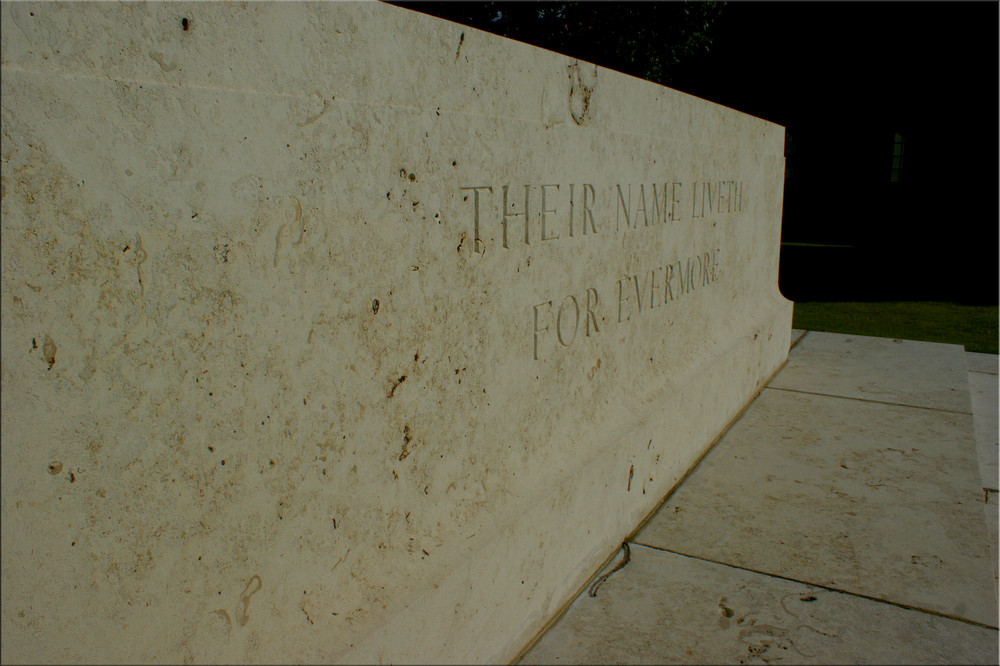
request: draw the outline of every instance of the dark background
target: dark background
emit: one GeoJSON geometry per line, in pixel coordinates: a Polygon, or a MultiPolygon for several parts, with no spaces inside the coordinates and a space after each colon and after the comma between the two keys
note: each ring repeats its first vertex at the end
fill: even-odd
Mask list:
{"type": "Polygon", "coordinates": [[[581,2],[396,2],[402,6],[489,31],[644,78],[779,124],[786,128],[786,168],[780,276],[781,291],[791,300],[941,300],[967,304],[998,304],[998,228],[1000,224],[998,150],[1000,55],[998,24],[1000,4],[993,2],[781,3],[581,2]],[[897,183],[892,178],[895,135],[902,136],[903,155],[897,183]]]}

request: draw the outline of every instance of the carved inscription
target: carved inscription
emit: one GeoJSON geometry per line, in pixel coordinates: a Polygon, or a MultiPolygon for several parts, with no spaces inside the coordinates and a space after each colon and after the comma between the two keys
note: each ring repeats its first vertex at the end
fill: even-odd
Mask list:
{"type": "Polygon", "coordinates": [[[618,306],[617,313],[617,323],[629,320],[633,313],[639,315],[660,305],[665,305],[677,298],[713,284],[718,278],[718,265],[720,252],[718,248],[696,255],[637,274],[631,275],[617,281],[618,306]]]}
{"type": "MultiPolygon", "coordinates": [[[[601,187],[591,183],[499,184],[460,187],[470,210],[476,253],[485,253],[484,229],[493,224],[492,238],[499,234],[501,249],[591,238],[620,236],[658,228],[667,234],[677,224],[705,224],[721,219],[736,219],[748,202],[741,179],[702,180],[685,182],[671,179],[653,183],[627,183],[601,187]]],[[[603,332],[602,327],[624,324],[714,285],[722,275],[722,251],[718,246],[679,253],[673,261],[621,276],[608,284],[584,285],[576,292],[531,305],[533,360],[538,360],[603,332]]]]}
{"type": "MultiPolygon", "coordinates": [[[[566,296],[558,305],[554,318],[556,339],[561,346],[568,347],[574,342],[580,330],[582,314],[584,333],[586,337],[600,332],[598,321],[595,311],[599,302],[598,291],[591,287],[585,289],[584,307],[581,311],[581,302],[572,294],[566,296]]],[[[533,306],[534,318],[534,359],[538,360],[540,334],[549,333],[553,317],[553,301],[547,301],[533,306]]]]}
{"type": "Polygon", "coordinates": [[[623,233],[681,222],[731,216],[742,212],[745,200],[742,180],[708,180],[689,182],[668,180],[658,183],[617,184],[600,188],[591,183],[557,183],[513,185],[509,184],[464,186],[460,188],[471,209],[472,229],[476,253],[485,251],[482,232],[486,225],[499,225],[502,248],[508,250],[519,245],[530,245],[560,240],[579,239],[613,233],[623,233]]]}
{"type": "MultiPolygon", "coordinates": [[[[558,240],[564,232],[568,238],[597,233],[593,209],[596,193],[593,184],[545,184],[538,186],[524,185],[521,193],[505,184],[497,188],[502,198],[499,222],[502,228],[502,247],[507,249],[520,238],[525,245],[530,245],[533,239],[539,242],[558,240]],[[533,200],[537,202],[538,208],[533,208],[533,200]]],[[[473,214],[473,233],[477,252],[481,252],[483,243],[481,238],[483,194],[494,195],[495,187],[482,185],[460,188],[472,192],[473,214]]]]}
{"type": "Polygon", "coordinates": [[[649,187],[649,200],[647,204],[647,189],[645,184],[638,185],[635,201],[633,203],[633,188],[631,184],[625,186],[625,191],[622,185],[616,185],[617,195],[617,205],[615,209],[615,231],[620,230],[623,221],[626,228],[635,228],[640,220],[640,214],[644,226],[672,221],[680,221],[680,196],[683,185],[678,182],[663,183],[661,188],[662,194],[658,196],[656,183],[649,187]]]}
{"type": "Polygon", "coordinates": [[[615,300],[611,306],[614,310],[606,316],[605,303],[601,298],[602,291],[593,286],[586,287],[580,294],[568,294],[560,301],[549,300],[532,306],[533,330],[533,359],[538,360],[559,348],[570,347],[575,341],[601,333],[601,322],[620,324],[645,315],[653,310],[667,306],[672,302],[712,286],[722,275],[720,267],[721,249],[715,248],[617,279],[612,289],[603,289],[604,293],[613,292],[615,300]]]}

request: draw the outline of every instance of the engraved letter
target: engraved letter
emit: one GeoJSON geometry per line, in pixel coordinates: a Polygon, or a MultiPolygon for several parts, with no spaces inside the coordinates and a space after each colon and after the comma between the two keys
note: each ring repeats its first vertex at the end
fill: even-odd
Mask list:
{"type": "Polygon", "coordinates": [[[619,211],[624,211],[627,227],[631,227],[630,215],[631,197],[631,185],[628,185],[628,204],[624,199],[620,184],[617,187],[620,207],[616,211],[616,231],[619,231],[619,211]]]}
{"type": "Polygon", "coordinates": [[[703,286],[710,284],[711,280],[711,276],[709,267],[710,265],[710,252],[706,252],[702,255],[704,260],[701,262],[702,270],[702,274],[703,286]]]}
{"type": "Polygon", "coordinates": [[[669,264],[664,267],[665,271],[665,277],[664,282],[665,288],[665,292],[664,305],[669,301],[674,299],[672,291],[672,282],[674,275],[672,264],[669,264]]]}
{"type": "Polygon", "coordinates": [[[574,237],[573,228],[574,197],[574,184],[570,184],[569,205],[569,236],[574,237]]]}
{"type": "Polygon", "coordinates": [[[574,296],[570,295],[566,297],[561,305],[557,315],[557,336],[560,343],[564,346],[569,346],[575,338],[578,330],[579,318],[579,306],[574,296]],[[564,340],[562,325],[563,315],[566,308],[567,300],[571,301],[574,307],[574,326],[573,333],[568,342],[564,340]]]}
{"type": "MultiPolygon", "coordinates": [[[[642,309],[644,300],[643,291],[640,287],[637,276],[633,274],[632,278],[635,284],[635,289],[637,296],[637,305],[638,313],[641,314],[642,309]]],[[[645,288],[647,282],[646,279],[646,274],[644,274],[643,289],[645,288]]]]}
{"type": "Polygon", "coordinates": [[[660,267],[656,267],[651,272],[650,301],[650,309],[654,309],[657,303],[656,294],[659,287],[657,280],[657,272],[663,269],[660,267]]]}
{"type": "Polygon", "coordinates": [[[587,299],[585,321],[585,332],[588,337],[590,336],[590,321],[593,320],[593,327],[595,332],[599,332],[597,320],[592,308],[598,304],[598,294],[595,288],[588,288],[586,293],[587,299]],[[593,300],[590,299],[592,295],[593,300]]]}
{"type": "Polygon", "coordinates": [[[503,199],[503,214],[502,218],[503,232],[503,247],[508,249],[508,217],[524,216],[525,231],[524,238],[525,245],[530,243],[529,236],[529,185],[524,185],[525,193],[524,213],[508,213],[508,185],[502,185],[503,199]]]}
{"type": "MultiPolygon", "coordinates": [[[[631,281],[630,278],[627,278],[618,280],[618,322],[620,323],[623,321],[622,316],[622,305],[623,301],[627,301],[627,295],[623,288],[623,282],[627,282],[631,281]]],[[[627,316],[624,320],[628,320],[631,316],[627,316]]]]}
{"type": "Polygon", "coordinates": [[[474,193],[473,197],[474,207],[474,251],[479,253],[479,249],[482,244],[480,233],[480,221],[479,190],[487,190],[492,194],[492,187],[486,186],[475,186],[471,187],[460,187],[460,190],[472,190],[474,193]]]}
{"type": "Polygon", "coordinates": [[[558,184],[554,185],[541,185],[542,202],[541,219],[541,239],[542,241],[558,239],[559,235],[546,236],[546,215],[556,213],[556,209],[546,209],[546,188],[554,188],[558,191],[560,186],[558,184]]]}
{"type": "Polygon", "coordinates": [[[663,204],[661,208],[657,195],[657,190],[655,182],[652,186],[652,204],[653,220],[654,224],[660,222],[665,223],[667,218],[667,184],[663,184],[663,204]]]}
{"type": "Polygon", "coordinates": [[[735,193],[735,202],[734,207],[737,212],[742,211],[742,181],[736,182],[735,193]]]}
{"type": "Polygon", "coordinates": [[[596,196],[596,192],[594,186],[590,184],[584,184],[583,189],[583,231],[585,236],[587,233],[587,219],[589,215],[591,229],[595,235],[597,232],[594,222],[593,212],[588,205],[587,198],[587,188],[589,188],[591,195],[591,203],[594,203],[596,196]]]}
{"type": "MultiPolygon", "coordinates": [[[[640,200],[641,208],[637,206],[635,218],[635,222],[637,227],[638,217],[638,213],[640,210],[643,212],[644,220],[644,226],[649,226],[649,219],[646,207],[644,192],[644,184],[640,184],[640,200]]],[[[655,217],[654,220],[655,223],[655,217]]]]}
{"type": "Polygon", "coordinates": [[[682,184],[678,182],[676,183],[671,183],[671,207],[669,215],[669,219],[673,221],[678,221],[679,219],[676,208],[680,203],[679,194],[676,190],[682,186],[682,184]]]}
{"type": "Polygon", "coordinates": [[[540,332],[548,330],[548,324],[543,328],[539,328],[539,308],[543,306],[547,306],[551,309],[552,301],[547,301],[534,306],[533,305],[534,317],[534,360],[538,360],[538,338],[540,332]]]}

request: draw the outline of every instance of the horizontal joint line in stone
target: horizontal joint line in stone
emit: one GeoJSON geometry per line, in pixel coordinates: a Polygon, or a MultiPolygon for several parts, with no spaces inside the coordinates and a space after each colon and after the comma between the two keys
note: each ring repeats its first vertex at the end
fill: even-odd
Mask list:
{"type": "Polygon", "coordinates": [[[934,407],[892,402],[845,396],[836,394],[824,393],[787,388],[767,386],[767,389],[799,393],[803,394],[857,401],[869,403],[880,404],[897,407],[911,408],[949,413],[967,415],[972,416],[971,412],[934,407]]]}
{"type": "Polygon", "coordinates": [[[928,614],[952,620],[987,629],[998,630],[998,627],[959,616],[907,604],[821,584],[798,579],[739,565],[685,553],[662,547],[645,544],[633,541],[632,544],[689,558],[721,565],[736,569],[809,586],[856,597],[905,609],[928,614]]]}
{"type": "MultiPolygon", "coordinates": [[[[72,80],[80,79],[101,81],[166,88],[229,92],[243,94],[287,98],[308,101],[324,100],[324,97],[313,94],[300,94],[276,91],[269,91],[245,88],[237,88],[226,86],[213,86],[190,83],[156,81],[151,79],[131,79],[107,75],[101,76],[85,73],[56,72],[37,69],[32,69],[10,64],[4,64],[1,70],[30,75],[40,75],[72,80]]],[[[429,111],[432,109],[380,102],[368,102],[345,99],[337,99],[333,101],[372,106],[381,106],[419,111],[429,111]]]]}
{"type": "MultiPolygon", "coordinates": [[[[105,75],[97,76],[87,73],[76,73],[58,72],[27,68],[12,64],[4,64],[0,70],[29,75],[50,76],[69,80],[84,79],[153,87],[229,92],[241,94],[277,97],[309,101],[321,101],[327,98],[313,94],[308,95],[276,91],[270,91],[222,86],[211,86],[199,84],[166,82],[149,79],[129,79],[105,75]]],[[[714,148],[729,149],[735,153],[738,149],[738,145],[693,141],[686,139],[608,129],[606,134],[642,138],[714,148]]],[[[335,98],[335,102],[363,106],[402,109],[423,113],[429,113],[435,110],[430,107],[417,107],[385,102],[354,100],[346,98],[335,98]]],[[[439,115],[447,115],[477,117],[544,125],[549,124],[534,118],[529,118],[473,113],[465,111],[439,110],[439,115]]]]}

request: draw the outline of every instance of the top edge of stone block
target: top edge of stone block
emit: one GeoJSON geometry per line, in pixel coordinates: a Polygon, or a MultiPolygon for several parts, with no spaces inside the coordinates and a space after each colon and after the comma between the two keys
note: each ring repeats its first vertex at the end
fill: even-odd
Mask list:
{"type": "Polygon", "coordinates": [[[408,9],[377,2],[282,3],[150,3],[146,4],[5,2],[2,7],[2,56],[3,68],[113,81],[120,85],[196,86],[243,93],[312,98],[322,102],[405,107],[416,113],[470,113],[565,127],[591,128],[709,144],[751,145],[762,139],[783,142],[783,126],[674,89],[581,60],[408,9]],[[417,34],[421,53],[383,36],[403,27],[417,34]],[[87,31],[74,30],[71,25],[85,22],[87,31]]]}

